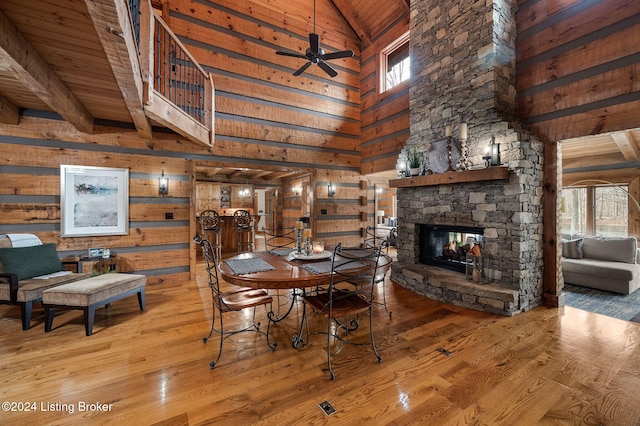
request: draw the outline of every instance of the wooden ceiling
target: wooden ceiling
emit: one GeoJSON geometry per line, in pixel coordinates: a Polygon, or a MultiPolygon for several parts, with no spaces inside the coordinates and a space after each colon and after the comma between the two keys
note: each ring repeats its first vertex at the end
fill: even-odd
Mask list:
{"type": "MultiPolygon", "coordinates": [[[[131,123],[133,120],[125,98],[113,72],[85,0],[48,1],[36,0],[1,0],[0,9],[0,121],[16,125],[18,109],[26,109],[55,112],[82,131],[91,131],[94,119],[131,123]]],[[[586,137],[561,143],[565,168],[591,167],[600,164],[619,164],[639,161],[640,129],[586,137]]],[[[393,21],[409,18],[409,0],[377,0],[373,8],[371,0],[330,0],[365,46],[378,37],[393,21]]],[[[218,172],[224,175],[247,174],[240,169],[230,170],[222,168],[218,172]]],[[[269,2],[272,8],[282,7],[287,2],[269,2]]],[[[256,171],[265,175],[271,180],[273,172],[256,171]]],[[[292,11],[282,10],[283,16],[292,11]]],[[[309,11],[314,6],[309,0],[309,11]]]]}

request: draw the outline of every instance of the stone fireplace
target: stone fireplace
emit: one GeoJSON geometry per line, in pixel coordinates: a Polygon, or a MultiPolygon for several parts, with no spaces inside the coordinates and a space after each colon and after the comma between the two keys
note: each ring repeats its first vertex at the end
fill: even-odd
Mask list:
{"type": "Polygon", "coordinates": [[[398,218],[398,261],[392,265],[391,280],[416,292],[447,303],[509,316],[528,310],[542,303],[542,178],[543,144],[530,134],[515,118],[515,20],[516,0],[479,2],[470,0],[411,0],[411,39],[412,76],[410,88],[410,136],[406,146],[427,153],[432,142],[443,139],[446,125],[468,124],[467,144],[472,165],[469,170],[399,179],[389,183],[397,188],[398,218]],[[425,225],[469,229],[482,236],[482,250],[491,279],[488,284],[468,280],[460,270],[427,264],[421,262],[421,232],[425,225]],[[481,159],[483,149],[493,139],[500,144],[501,166],[486,169],[481,159]]]}

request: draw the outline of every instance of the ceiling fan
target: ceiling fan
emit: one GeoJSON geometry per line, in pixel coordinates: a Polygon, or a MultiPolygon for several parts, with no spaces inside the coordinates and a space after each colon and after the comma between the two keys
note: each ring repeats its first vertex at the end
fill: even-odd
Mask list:
{"type": "Polygon", "coordinates": [[[276,51],[277,55],[289,56],[308,60],[305,64],[293,73],[294,77],[301,74],[313,64],[316,64],[331,77],[335,77],[338,73],[327,63],[325,61],[334,59],[345,58],[354,56],[354,52],[350,50],[339,51],[325,54],[324,50],[319,45],[319,36],[316,32],[316,4],[314,0],[314,32],[309,34],[309,48],[307,48],[305,55],[294,52],[276,51]]]}

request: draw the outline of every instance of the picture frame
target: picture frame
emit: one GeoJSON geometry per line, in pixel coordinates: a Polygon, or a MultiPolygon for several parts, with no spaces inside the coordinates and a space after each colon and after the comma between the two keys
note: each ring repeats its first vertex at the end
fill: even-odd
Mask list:
{"type": "Polygon", "coordinates": [[[61,185],[60,200],[61,215],[60,222],[61,237],[127,235],[129,231],[129,170],[125,168],[112,168],[88,166],[66,165],[60,165],[60,181],[61,185]]]}

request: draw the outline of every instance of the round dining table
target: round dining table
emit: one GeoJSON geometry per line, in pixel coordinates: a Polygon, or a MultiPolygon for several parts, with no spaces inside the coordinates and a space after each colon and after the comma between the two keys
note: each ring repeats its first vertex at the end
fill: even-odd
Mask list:
{"type": "MultiPolygon", "coordinates": [[[[278,306],[277,313],[272,310],[266,314],[271,322],[277,323],[288,317],[294,306],[297,298],[304,294],[304,288],[328,286],[331,282],[332,275],[330,264],[334,253],[326,251],[321,255],[300,259],[295,252],[282,255],[275,254],[270,251],[260,251],[240,254],[220,262],[217,269],[224,281],[234,285],[258,289],[279,290],[293,290],[291,299],[286,312],[281,313],[278,306]],[[243,263],[255,268],[256,272],[237,272],[230,265],[236,263],[236,268],[243,263]],[[312,262],[323,262],[322,268],[313,272],[303,266],[308,266],[312,262]]],[[[297,349],[299,345],[306,345],[302,337],[303,330],[301,322],[299,331],[292,339],[292,346],[297,349]]],[[[385,271],[392,258],[384,254],[378,261],[378,270],[385,271]]],[[[252,269],[243,269],[247,271],[252,269]]]]}
{"type": "Polygon", "coordinates": [[[313,273],[303,268],[304,265],[312,261],[332,260],[330,258],[311,260],[296,260],[293,253],[284,256],[273,254],[269,251],[261,251],[237,255],[219,263],[218,268],[223,279],[227,282],[234,285],[259,289],[290,289],[319,286],[329,284],[331,280],[331,273],[313,273]],[[250,273],[236,274],[226,261],[247,260],[250,259],[261,259],[275,269],[250,273]]]}
{"type": "MultiPolygon", "coordinates": [[[[331,281],[331,274],[330,269],[325,272],[311,272],[303,267],[312,262],[323,262],[331,261],[332,252],[325,252],[324,258],[297,258],[294,252],[280,256],[269,251],[261,251],[237,255],[219,263],[218,268],[221,276],[226,282],[239,286],[260,289],[295,289],[328,285],[331,281]],[[249,273],[237,274],[226,261],[247,260],[249,259],[260,259],[273,267],[273,269],[249,273]]],[[[378,267],[381,268],[393,260],[387,255],[383,255],[379,261],[378,267]]]]}

